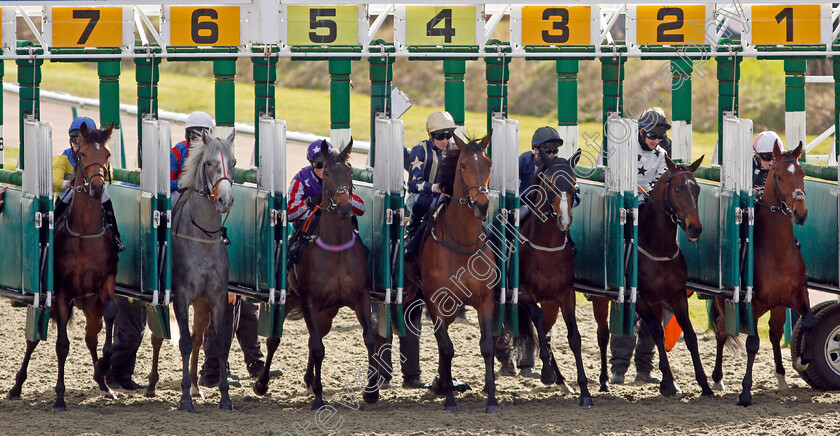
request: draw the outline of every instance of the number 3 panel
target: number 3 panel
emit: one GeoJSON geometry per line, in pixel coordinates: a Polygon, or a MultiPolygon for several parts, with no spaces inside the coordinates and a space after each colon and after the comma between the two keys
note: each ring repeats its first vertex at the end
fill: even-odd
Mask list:
{"type": "Polygon", "coordinates": [[[517,46],[584,46],[595,45],[599,37],[599,19],[600,11],[597,5],[589,6],[547,6],[525,6],[511,9],[511,42],[517,46]]]}
{"type": "Polygon", "coordinates": [[[693,46],[709,44],[710,39],[707,35],[708,24],[713,22],[713,7],[704,5],[651,5],[649,6],[638,6],[629,8],[627,13],[626,30],[629,50],[638,52],[641,46],[669,46],[677,48],[685,46],[693,46]]]}
{"type": "Polygon", "coordinates": [[[44,20],[43,33],[46,43],[53,47],[129,47],[133,46],[134,36],[133,8],[129,7],[47,7],[44,20]]]}

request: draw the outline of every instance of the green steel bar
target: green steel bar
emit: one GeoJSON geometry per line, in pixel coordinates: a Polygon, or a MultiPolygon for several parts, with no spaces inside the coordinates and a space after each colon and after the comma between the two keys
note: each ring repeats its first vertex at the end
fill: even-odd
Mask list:
{"type": "MultiPolygon", "coordinates": [[[[120,101],[119,82],[119,78],[121,70],[121,64],[119,59],[113,60],[101,60],[97,62],[97,66],[100,82],[99,86],[100,106],[100,126],[103,127],[113,124],[116,129],[120,129],[120,114],[119,107],[120,101]]],[[[125,169],[125,150],[120,146],[119,166],[125,169]]],[[[119,137],[111,135],[119,141],[122,139],[120,130],[114,133],[120,133],[119,137]]]]}
{"type": "Polygon", "coordinates": [[[34,115],[35,119],[39,119],[40,113],[40,95],[41,67],[44,61],[40,58],[16,59],[18,69],[19,93],[19,155],[18,168],[24,168],[24,120],[26,115],[34,115]]]}
{"type": "Polygon", "coordinates": [[[213,61],[213,68],[215,79],[215,117],[217,126],[222,126],[233,127],[235,122],[235,89],[236,59],[218,59],[213,61]]]}
{"type": "Polygon", "coordinates": [[[806,176],[820,179],[830,181],[838,181],[838,167],[829,167],[818,165],[806,163],[800,163],[800,164],[804,171],[806,176]]]}
{"type": "Polygon", "coordinates": [[[141,171],[135,171],[119,168],[112,168],[112,177],[113,181],[117,181],[139,185],[141,180],[141,171]]]}
{"type": "Polygon", "coordinates": [[[508,113],[508,88],[510,58],[506,57],[498,57],[496,58],[485,58],[486,69],[485,70],[485,75],[487,83],[487,108],[486,113],[487,129],[488,133],[492,128],[492,117],[494,113],[503,113],[506,117],[508,113]]]}
{"type": "MultiPolygon", "coordinates": [[[[370,158],[371,163],[375,162],[376,140],[375,133],[376,113],[385,113],[391,116],[391,83],[393,79],[393,59],[389,57],[372,58],[368,59],[369,63],[371,86],[370,133],[371,137],[370,158]]],[[[380,40],[376,40],[371,44],[382,44],[385,42],[380,40]]]]}
{"type": "Polygon", "coordinates": [[[556,59],[557,89],[557,114],[558,126],[574,126],[578,124],[578,85],[579,59],[556,59]]]}
{"type": "Polygon", "coordinates": [[[717,74],[719,94],[718,101],[718,138],[717,143],[718,151],[716,164],[720,165],[722,161],[723,149],[722,151],[723,121],[723,113],[729,111],[734,112],[737,116],[739,109],[738,95],[739,95],[740,64],[744,58],[737,56],[730,57],[719,57],[715,58],[717,63],[717,74]]]}
{"type": "Polygon", "coordinates": [[[670,66],[672,74],[672,119],[676,121],[685,121],[690,125],[692,118],[692,84],[691,80],[693,69],[692,59],[680,58],[670,60],[670,66]]]}
{"type": "Polygon", "coordinates": [[[446,58],[443,62],[445,101],[445,110],[451,114],[457,126],[464,126],[465,122],[465,85],[466,59],[446,58]]]}
{"type": "Polygon", "coordinates": [[[135,79],[137,83],[137,102],[138,106],[137,127],[138,144],[137,153],[138,158],[137,161],[139,167],[142,168],[142,128],[143,117],[149,113],[156,119],[158,112],[158,83],[160,79],[159,70],[160,58],[151,57],[149,58],[135,58],[135,79]]]}
{"type": "Polygon", "coordinates": [[[234,167],[234,181],[238,182],[257,183],[257,170],[238,168],[240,167],[234,167]]]}
{"type": "Polygon", "coordinates": [[[605,182],[605,170],[602,168],[595,168],[587,167],[582,165],[578,165],[574,168],[576,177],[581,179],[599,182],[605,182]]]}
{"type": "Polygon", "coordinates": [[[10,184],[17,186],[22,186],[22,172],[5,170],[0,169],[0,183],[10,184]]]}
{"type": "Polygon", "coordinates": [[[627,58],[619,57],[613,58],[600,58],[602,66],[601,72],[601,76],[603,83],[603,104],[602,115],[603,129],[602,148],[603,164],[606,165],[607,161],[607,139],[608,135],[607,126],[608,114],[612,112],[623,114],[623,91],[624,65],[627,58]]]}
{"type": "MultiPolygon", "coordinates": [[[[805,77],[807,65],[807,59],[790,57],[784,59],[785,81],[785,112],[805,112],[805,77]]],[[[806,154],[804,149],[799,158],[800,162],[805,162],[806,158],[806,154]]],[[[792,148],[796,144],[790,144],[792,148]]]]}
{"type": "Polygon", "coordinates": [[[701,179],[719,182],[720,180],[720,168],[716,167],[712,168],[712,167],[701,166],[695,171],[694,175],[696,179],[701,179]]]}
{"type": "Polygon", "coordinates": [[[352,68],[352,64],[350,59],[343,59],[331,58],[329,61],[330,87],[330,125],[331,129],[350,129],[350,76],[352,68]]]}
{"type": "Polygon", "coordinates": [[[840,155],[840,56],[835,56],[832,58],[833,66],[833,75],[835,83],[835,107],[834,116],[835,132],[834,139],[835,155],[840,155]]]}
{"type": "Polygon", "coordinates": [[[254,122],[257,127],[255,130],[255,165],[259,166],[259,121],[261,114],[265,114],[271,117],[275,117],[275,84],[277,76],[276,70],[278,59],[277,57],[252,57],[253,69],[253,74],[255,85],[255,103],[254,122]]]}
{"type": "Polygon", "coordinates": [[[352,167],[352,177],[354,181],[357,181],[369,183],[373,183],[373,172],[371,169],[352,167]]]}

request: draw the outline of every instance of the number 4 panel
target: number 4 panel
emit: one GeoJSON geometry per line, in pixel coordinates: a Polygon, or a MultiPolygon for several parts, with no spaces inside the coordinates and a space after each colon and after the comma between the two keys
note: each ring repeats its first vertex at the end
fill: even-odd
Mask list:
{"type": "Polygon", "coordinates": [[[482,6],[412,6],[396,5],[395,10],[395,38],[397,42],[410,46],[440,46],[449,45],[468,46],[475,45],[478,39],[477,35],[482,34],[484,23],[483,10],[482,6]]]}

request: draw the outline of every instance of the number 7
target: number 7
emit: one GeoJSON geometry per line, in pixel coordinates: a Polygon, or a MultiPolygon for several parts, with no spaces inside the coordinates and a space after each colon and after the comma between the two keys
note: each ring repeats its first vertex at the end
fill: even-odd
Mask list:
{"type": "Polygon", "coordinates": [[[85,44],[89,38],[94,28],[98,22],[100,18],[100,10],[73,10],[73,19],[88,19],[89,21],[81,35],[77,43],[78,44],[85,44]]]}

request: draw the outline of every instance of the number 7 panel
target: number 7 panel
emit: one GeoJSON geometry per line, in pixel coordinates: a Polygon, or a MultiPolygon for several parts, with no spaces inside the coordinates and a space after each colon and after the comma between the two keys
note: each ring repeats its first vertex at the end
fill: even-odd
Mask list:
{"type": "Polygon", "coordinates": [[[43,33],[46,43],[53,47],[131,47],[134,41],[133,7],[47,7],[44,20],[43,33]]]}

